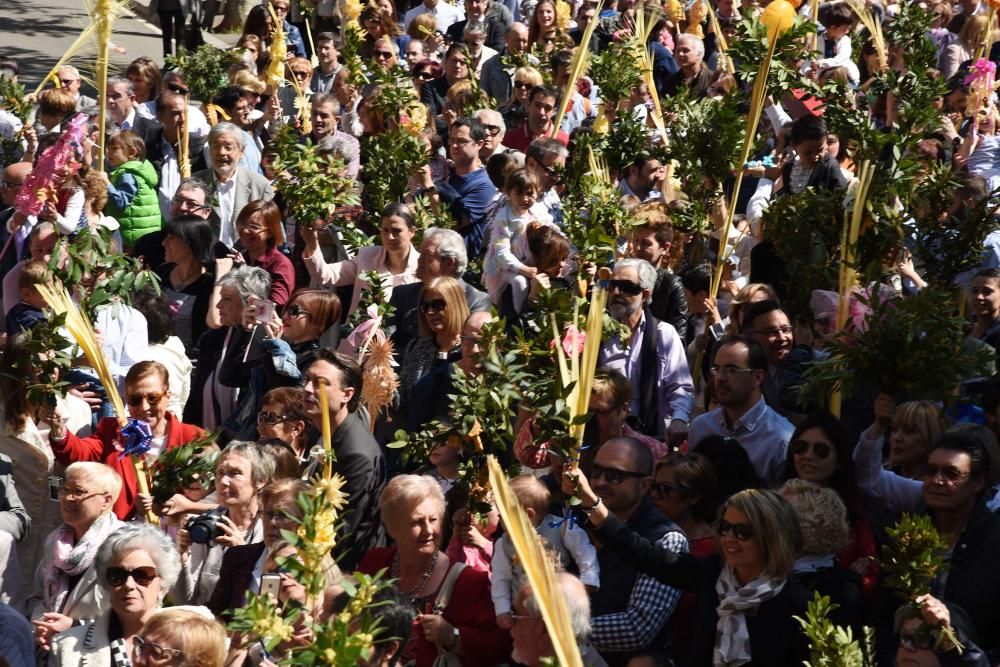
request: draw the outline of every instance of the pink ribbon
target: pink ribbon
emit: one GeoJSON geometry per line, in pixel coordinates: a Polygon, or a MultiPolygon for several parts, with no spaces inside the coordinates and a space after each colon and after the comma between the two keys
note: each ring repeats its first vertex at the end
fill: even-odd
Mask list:
{"type": "Polygon", "coordinates": [[[970,71],[964,81],[964,85],[969,85],[975,82],[983,82],[990,87],[995,76],[996,70],[996,64],[991,61],[984,58],[980,58],[970,67],[970,71]]]}

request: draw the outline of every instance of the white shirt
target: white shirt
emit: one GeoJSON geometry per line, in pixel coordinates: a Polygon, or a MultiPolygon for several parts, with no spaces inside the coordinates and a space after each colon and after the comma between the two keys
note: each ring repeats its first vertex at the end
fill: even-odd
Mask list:
{"type": "Polygon", "coordinates": [[[216,192],[219,202],[220,216],[221,220],[220,241],[228,247],[233,247],[235,241],[234,226],[234,220],[235,188],[237,176],[235,174],[230,180],[224,183],[219,183],[216,192]]]}
{"type": "Polygon", "coordinates": [[[119,125],[120,130],[131,130],[134,125],[136,118],[137,112],[134,104],[128,115],[119,125]]]}
{"type": "Polygon", "coordinates": [[[429,8],[424,2],[406,12],[404,19],[405,26],[408,27],[411,22],[415,17],[428,13],[433,14],[436,18],[438,31],[445,32],[452,25],[464,19],[464,8],[450,4],[444,0],[439,0],[434,8],[429,8]]]}
{"type": "MultiPolygon", "coordinates": [[[[188,104],[188,129],[191,136],[198,137],[202,137],[206,136],[211,128],[205,115],[201,110],[194,106],[188,104]]],[[[156,118],[155,101],[150,101],[141,105],[137,105],[135,108],[138,114],[147,118],[155,120],[156,118]]]]}
{"type": "Polygon", "coordinates": [[[165,221],[171,218],[172,199],[178,188],[181,180],[178,157],[175,149],[167,140],[161,139],[164,158],[160,173],[160,180],[158,188],[158,196],[162,217],[165,221]]]}

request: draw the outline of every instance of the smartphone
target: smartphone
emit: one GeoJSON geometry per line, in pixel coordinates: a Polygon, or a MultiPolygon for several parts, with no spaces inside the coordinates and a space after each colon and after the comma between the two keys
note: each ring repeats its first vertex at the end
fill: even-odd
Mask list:
{"type": "Polygon", "coordinates": [[[264,325],[270,322],[275,312],[276,305],[273,301],[259,299],[255,297],[250,297],[248,303],[257,309],[254,319],[257,324],[264,325]]]}
{"type": "Polygon", "coordinates": [[[260,591],[260,596],[271,595],[276,601],[278,598],[281,582],[281,578],[280,574],[264,574],[261,576],[260,591]]]}

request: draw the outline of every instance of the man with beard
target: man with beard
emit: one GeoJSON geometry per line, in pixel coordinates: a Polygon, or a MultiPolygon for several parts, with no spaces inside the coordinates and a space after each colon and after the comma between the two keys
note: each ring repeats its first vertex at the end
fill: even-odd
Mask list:
{"type": "Polygon", "coordinates": [[[743,316],[742,330],[755,338],[768,353],[769,371],[763,387],[764,398],[771,407],[787,418],[794,414],[809,411],[798,405],[799,390],[804,372],[812,360],[812,349],[807,346],[796,346],[793,334],[794,330],[788,317],[776,301],[767,300],[748,304],[743,316]]]}
{"type": "Polygon", "coordinates": [[[672,326],[655,318],[647,309],[656,279],[656,270],[646,260],[632,258],[619,261],[609,284],[608,313],[631,330],[630,341],[622,341],[616,336],[602,346],[599,364],[618,371],[628,378],[634,390],[630,410],[641,422],[641,432],[654,437],[682,441],[687,431],[687,422],[692,406],[694,389],[682,341],[672,326]]]}
{"type": "Polygon", "coordinates": [[[768,372],[768,354],[754,337],[746,335],[724,337],[720,342],[709,375],[713,384],[714,396],[721,406],[698,417],[692,422],[688,440],[695,452],[699,443],[708,436],[717,435],[736,439],[747,453],[758,474],[767,486],[776,486],[785,465],[788,443],[795,428],[791,423],[767,405],[762,395],[762,388],[768,372]]]}

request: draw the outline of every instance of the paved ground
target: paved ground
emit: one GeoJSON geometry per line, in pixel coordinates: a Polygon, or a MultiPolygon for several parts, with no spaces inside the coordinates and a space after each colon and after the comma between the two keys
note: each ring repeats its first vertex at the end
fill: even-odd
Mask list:
{"type": "MultiPolygon", "coordinates": [[[[30,92],[76,38],[87,22],[82,0],[0,0],[0,56],[16,59],[21,69],[20,80],[30,92]]],[[[125,54],[112,53],[112,63],[120,71],[133,59],[140,56],[150,57],[162,64],[162,44],[158,27],[130,13],[117,21],[113,42],[126,50],[125,54]]],[[[74,63],[86,74],[86,68],[93,66],[93,55],[74,63]]],[[[140,0],[134,11],[143,15],[150,0],[140,0]]],[[[218,46],[225,46],[226,42],[207,34],[206,39],[218,46]]],[[[222,36],[228,42],[234,42],[236,37],[222,36]]]]}

